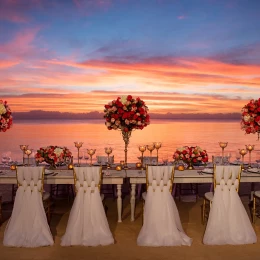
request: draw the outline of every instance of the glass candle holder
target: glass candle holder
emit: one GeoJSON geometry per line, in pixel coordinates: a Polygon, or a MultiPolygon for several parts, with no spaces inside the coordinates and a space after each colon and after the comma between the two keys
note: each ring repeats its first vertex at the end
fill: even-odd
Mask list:
{"type": "Polygon", "coordinates": [[[248,168],[251,168],[251,153],[254,149],[254,145],[252,145],[248,144],[250,145],[245,145],[247,150],[249,153],[249,161],[248,168]]]}
{"type": "Polygon", "coordinates": [[[96,151],[96,149],[87,149],[87,152],[90,156],[90,166],[92,166],[92,158],[96,151]]]}
{"type": "Polygon", "coordinates": [[[146,146],[145,145],[141,145],[138,147],[140,152],[141,152],[141,168],[143,168],[144,167],[143,162],[143,155],[146,150],[146,146]]]}
{"type": "Polygon", "coordinates": [[[27,165],[29,166],[30,165],[29,160],[29,158],[32,153],[32,149],[27,149],[23,152],[28,156],[28,161],[27,165]]]}
{"type": "Polygon", "coordinates": [[[108,156],[107,161],[107,168],[110,168],[110,162],[109,157],[113,150],[113,148],[109,147],[105,147],[105,152],[107,155],[108,156]]]}
{"type": "Polygon", "coordinates": [[[227,147],[228,143],[229,142],[219,142],[219,145],[222,149],[222,165],[223,163],[224,153],[224,149],[227,147]]]}
{"type": "Polygon", "coordinates": [[[78,166],[80,166],[80,160],[79,149],[82,147],[83,143],[84,142],[74,142],[76,149],[77,147],[78,153],[78,166]]]}
{"type": "Polygon", "coordinates": [[[245,149],[239,149],[239,153],[241,154],[242,158],[242,165],[241,166],[243,171],[244,169],[244,157],[247,153],[247,150],[245,149]]]}
{"type": "Polygon", "coordinates": [[[146,149],[150,151],[150,157],[152,157],[152,152],[155,148],[154,144],[150,144],[146,146],[148,148],[146,149]]]}
{"type": "Polygon", "coordinates": [[[24,158],[25,150],[27,150],[29,146],[30,145],[21,145],[19,146],[22,151],[22,160],[24,166],[24,158]]]}
{"type": "Polygon", "coordinates": [[[159,149],[161,148],[162,144],[161,142],[156,142],[155,141],[154,146],[157,152],[157,165],[159,160],[158,153],[159,149]]]}

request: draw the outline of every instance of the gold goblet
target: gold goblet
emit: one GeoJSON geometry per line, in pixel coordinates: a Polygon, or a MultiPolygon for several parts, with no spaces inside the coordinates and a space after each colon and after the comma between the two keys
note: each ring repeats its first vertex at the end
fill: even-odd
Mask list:
{"type": "Polygon", "coordinates": [[[223,165],[224,153],[224,149],[227,147],[228,143],[229,142],[219,142],[219,145],[222,149],[222,163],[223,165]]]}
{"type": "Polygon", "coordinates": [[[22,150],[23,158],[23,166],[24,164],[24,158],[25,150],[27,150],[29,145],[20,145],[20,149],[22,150]]]}
{"type": "Polygon", "coordinates": [[[29,166],[30,165],[29,162],[29,158],[32,153],[32,149],[27,149],[24,151],[24,155],[25,153],[28,157],[28,161],[27,165],[29,166]]]}
{"type": "Polygon", "coordinates": [[[147,145],[147,150],[151,151],[150,152],[150,157],[152,157],[152,152],[155,148],[154,144],[151,144],[147,145]]]}
{"type": "Polygon", "coordinates": [[[87,152],[90,156],[90,166],[92,166],[92,158],[96,151],[96,149],[87,149],[87,152]]]}
{"type": "Polygon", "coordinates": [[[110,162],[109,157],[113,150],[113,148],[109,147],[105,147],[105,153],[106,153],[108,157],[107,162],[107,169],[111,168],[110,167],[110,162]]]}
{"type": "Polygon", "coordinates": [[[247,150],[249,153],[249,161],[248,168],[251,168],[251,153],[254,149],[254,145],[252,145],[248,144],[250,145],[245,145],[247,150]]]}
{"type": "Polygon", "coordinates": [[[79,161],[80,159],[79,156],[80,158],[79,153],[79,149],[82,147],[83,143],[84,142],[74,142],[75,146],[78,150],[78,166],[80,166],[80,162],[79,161]]]}
{"type": "Polygon", "coordinates": [[[242,158],[242,165],[241,166],[243,171],[244,169],[244,157],[247,153],[247,150],[245,149],[239,149],[239,153],[241,154],[242,158]]]}
{"type": "Polygon", "coordinates": [[[141,156],[141,167],[143,170],[144,165],[143,167],[143,155],[146,150],[146,146],[142,145],[139,146],[139,151],[140,151],[142,155],[141,156]]]}
{"type": "Polygon", "coordinates": [[[154,144],[155,148],[157,151],[157,166],[158,164],[159,159],[158,156],[158,150],[161,148],[162,144],[161,142],[155,142],[154,144]]]}

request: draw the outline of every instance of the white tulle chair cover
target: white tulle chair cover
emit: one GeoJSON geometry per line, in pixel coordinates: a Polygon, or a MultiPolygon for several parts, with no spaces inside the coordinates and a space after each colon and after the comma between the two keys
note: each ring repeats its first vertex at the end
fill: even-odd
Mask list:
{"type": "Polygon", "coordinates": [[[174,200],[171,194],[172,182],[172,175],[174,170],[173,166],[148,166],[147,173],[147,192],[144,209],[144,222],[137,239],[137,244],[140,246],[175,246],[186,245],[190,246],[193,240],[187,236],[183,230],[177,208],[174,200]]]}
{"type": "Polygon", "coordinates": [[[209,245],[217,245],[232,244],[230,245],[249,244],[256,243],[257,238],[250,221],[247,213],[242,203],[237,191],[239,187],[239,182],[241,170],[240,166],[229,165],[231,166],[216,166],[214,173],[215,175],[215,187],[214,196],[210,211],[206,229],[203,240],[203,243],[209,245]]]}
{"type": "Polygon", "coordinates": [[[11,217],[8,222],[5,230],[3,243],[5,246],[20,247],[36,247],[53,245],[54,241],[48,224],[46,214],[43,206],[42,195],[44,172],[44,167],[17,167],[17,175],[18,187],[15,198],[14,205],[11,217]]]}
{"type": "Polygon", "coordinates": [[[110,230],[101,199],[99,187],[101,180],[101,167],[75,167],[74,172],[76,195],[70,214],[65,234],[61,240],[61,246],[71,246],[76,245],[91,246],[106,245],[113,244],[114,240],[110,230]]]}

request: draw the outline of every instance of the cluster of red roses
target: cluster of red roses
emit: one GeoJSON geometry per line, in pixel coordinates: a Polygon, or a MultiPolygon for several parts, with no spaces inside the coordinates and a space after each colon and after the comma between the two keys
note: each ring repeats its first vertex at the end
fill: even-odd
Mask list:
{"type": "Polygon", "coordinates": [[[198,146],[194,147],[184,146],[185,147],[177,148],[176,150],[173,156],[173,157],[176,161],[181,160],[184,162],[190,163],[204,163],[208,162],[208,156],[207,152],[198,146]]]}
{"type": "Polygon", "coordinates": [[[119,97],[106,105],[104,111],[104,117],[106,120],[105,124],[109,130],[120,130],[126,132],[132,131],[134,129],[142,129],[150,124],[150,117],[148,114],[148,107],[146,106],[144,101],[139,98],[139,97],[135,99],[131,95],[119,97]]]}
{"type": "Polygon", "coordinates": [[[0,100],[0,132],[4,132],[10,128],[13,122],[12,114],[11,110],[7,104],[7,101],[4,101],[0,100]]]}
{"type": "Polygon", "coordinates": [[[246,134],[255,133],[260,133],[260,98],[256,100],[253,99],[247,104],[242,108],[242,112],[241,129],[245,131],[246,134]]]}

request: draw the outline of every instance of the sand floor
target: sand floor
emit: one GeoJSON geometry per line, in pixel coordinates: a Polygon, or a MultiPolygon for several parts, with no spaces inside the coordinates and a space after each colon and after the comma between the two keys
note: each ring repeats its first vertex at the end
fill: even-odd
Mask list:
{"type": "MultiPolygon", "coordinates": [[[[60,260],[103,259],[101,260],[110,259],[154,260],[173,259],[191,259],[195,260],[204,259],[236,259],[240,260],[245,259],[260,259],[260,220],[259,218],[254,226],[258,238],[258,242],[252,245],[232,246],[209,246],[203,245],[202,240],[205,227],[201,223],[201,211],[202,197],[196,202],[179,202],[176,198],[176,203],[179,210],[184,230],[193,240],[191,247],[184,246],[178,247],[157,247],[159,248],[137,246],[136,241],[137,237],[142,225],[142,204],[141,200],[137,200],[136,211],[136,221],[130,222],[130,209],[129,196],[127,195],[123,201],[123,223],[117,223],[117,215],[116,200],[112,198],[106,198],[104,203],[108,206],[107,216],[110,227],[116,241],[115,245],[92,247],[60,247],[60,237],[64,234],[70,210],[72,203],[67,201],[67,199],[60,199],[56,200],[51,221],[51,230],[55,240],[54,246],[48,247],[30,249],[26,248],[12,248],[4,247],[2,243],[3,239],[4,231],[9,216],[11,211],[6,204],[4,207],[4,216],[5,220],[0,229],[0,260],[19,259],[51,259],[60,260]]],[[[242,196],[242,200],[247,210],[248,208],[248,196],[242,196]]]]}

